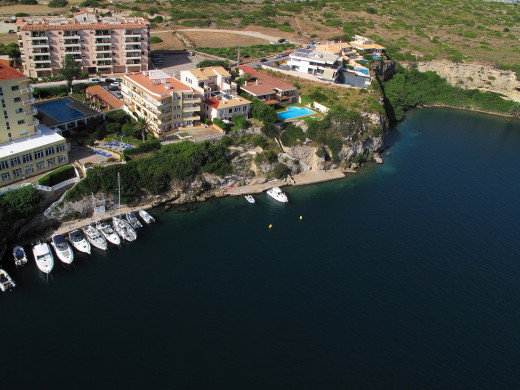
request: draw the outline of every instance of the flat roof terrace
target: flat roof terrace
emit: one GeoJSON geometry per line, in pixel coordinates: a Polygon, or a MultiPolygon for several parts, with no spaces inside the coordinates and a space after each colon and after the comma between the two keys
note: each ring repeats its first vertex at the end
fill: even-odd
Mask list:
{"type": "Polygon", "coordinates": [[[72,121],[99,114],[98,112],[88,107],[75,99],[67,97],[68,98],[61,98],[34,104],[32,108],[36,108],[43,118],[39,121],[49,127],[55,126],[72,121]]]}

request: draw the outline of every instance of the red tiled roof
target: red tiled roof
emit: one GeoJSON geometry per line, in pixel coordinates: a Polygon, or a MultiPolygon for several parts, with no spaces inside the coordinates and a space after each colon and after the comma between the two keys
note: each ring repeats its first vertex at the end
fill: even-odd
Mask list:
{"type": "Polygon", "coordinates": [[[239,69],[246,73],[250,74],[257,79],[257,84],[249,84],[245,86],[240,87],[244,90],[250,92],[255,95],[263,95],[276,92],[274,91],[277,90],[285,91],[292,90],[296,90],[295,87],[276,78],[256,71],[252,68],[246,65],[241,65],[243,66],[238,66],[239,69]]]}
{"type": "Polygon", "coordinates": [[[20,78],[27,78],[27,76],[13,68],[9,66],[9,61],[7,60],[0,60],[0,80],[6,80],[20,78]]]}
{"type": "Polygon", "coordinates": [[[94,85],[96,86],[91,86],[86,89],[86,93],[91,96],[97,96],[108,104],[113,108],[118,108],[124,105],[123,103],[99,85],[94,85]]]}
{"type": "Polygon", "coordinates": [[[165,78],[165,83],[160,83],[154,84],[152,79],[148,76],[146,76],[141,73],[137,73],[133,74],[127,74],[122,77],[126,79],[141,89],[144,88],[149,92],[157,96],[164,98],[170,95],[171,91],[178,91],[191,92],[192,88],[184,84],[178,80],[174,78],[165,78]],[[170,89],[166,89],[166,83],[170,84],[170,89]]]}

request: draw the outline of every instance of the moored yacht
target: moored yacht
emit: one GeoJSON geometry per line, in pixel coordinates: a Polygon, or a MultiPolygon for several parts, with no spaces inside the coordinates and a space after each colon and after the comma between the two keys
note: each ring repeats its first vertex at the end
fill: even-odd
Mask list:
{"type": "Polygon", "coordinates": [[[13,249],[13,253],[14,261],[16,266],[21,266],[27,263],[27,257],[23,247],[21,246],[15,246],[13,249]]]}
{"type": "Polygon", "coordinates": [[[113,217],[113,223],[114,229],[118,234],[120,237],[128,241],[132,241],[136,240],[137,236],[136,232],[135,231],[130,225],[128,222],[118,217],[113,217]]]}
{"type": "Polygon", "coordinates": [[[126,214],[126,218],[129,223],[134,229],[138,229],[144,226],[140,223],[140,222],[134,212],[127,212],[126,214]]]}
{"type": "Polygon", "coordinates": [[[36,244],[33,248],[33,254],[38,268],[43,272],[47,274],[51,272],[53,268],[54,264],[54,259],[50,248],[48,244],[44,242],[45,243],[40,243],[36,244]]]}
{"type": "Polygon", "coordinates": [[[52,236],[51,244],[56,252],[57,256],[63,263],[67,264],[71,264],[74,259],[73,251],[68,243],[65,239],[63,235],[60,234],[56,234],[52,236]]]}
{"type": "Polygon", "coordinates": [[[251,195],[245,195],[245,198],[249,203],[254,204],[255,202],[255,200],[253,196],[251,195]]]}
{"type": "Polygon", "coordinates": [[[96,225],[97,230],[104,236],[107,241],[115,245],[119,245],[121,244],[121,240],[117,233],[116,233],[108,223],[104,222],[98,222],[96,225]]]}
{"type": "Polygon", "coordinates": [[[69,241],[73,246],[76,249],[81,252],[89,254],[91,253],[91,246],[87,239],[84,236],[79,230],[71,231],[68,235],[69,241]]]}
{"type": "Polygon", "coordinates": [[[276,200],[283,203],[287,203],[288,202],[288,198],[286,194],[284,192],[283,193],[279,187],[274,187],[267,191],[267,194],[276,200]]]}
{"type": "Polygon", "coordinates": [[[93,246],[99,249],[103,250],[107,250],[107,243],[105,238],[94,226],[90,225],[87,226],[83,228],[82,227],[83,232],[90,243],[93,246]]]}
{"type": "Polygon", "coordinates": [[[140,217],[146,222],[144,223],[150,224],[153,222],[155,222],[155,218],[151,216],[148,212],[142,209],[139,212],[140,217]]]}
{"type": "Polygon", "coordinates": [[[0,289],[4,292],[10,289],[15,287],[16,285],[12,278],[11,278],[5,270],[1,269],[0,270],[0,289]]]}

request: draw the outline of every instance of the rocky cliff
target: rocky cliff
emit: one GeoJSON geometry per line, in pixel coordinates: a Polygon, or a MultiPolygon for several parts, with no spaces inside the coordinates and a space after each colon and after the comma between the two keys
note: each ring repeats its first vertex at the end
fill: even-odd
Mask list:
{"type": "Polygon", "coordinates": [[[520,82],[517,80],[514,72],[506,70],[500,70],[487,66],[477,64],[463,63],[455,63],[447,61],[432,61],[428,62],[420,62],[417,64],[418,70],[422,72],[431,71],[435,72],[440,76],[446,79],[450,84],[467,89],[477,89],[496,93],[504,96],[514,101],[520,102],[520,82]]]}

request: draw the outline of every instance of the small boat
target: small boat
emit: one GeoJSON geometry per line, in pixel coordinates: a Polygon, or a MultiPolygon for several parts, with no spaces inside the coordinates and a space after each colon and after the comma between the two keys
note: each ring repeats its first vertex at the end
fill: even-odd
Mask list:
{"type": "Polygon", "coordinates": [[[94,226],[90,225],[86,227],[82,228],[83,232],[90,243],[90,244],[95,247],[102,250],[107,250],[107,243],[105,238],[94,226]]]}
{"type": "Polygon", "coordinates": [[[249,203],[254,204],[256,202],[253,196],[251,195],[245,195],[245,198],[249,203]]]}
{"type": "Polygon", "coordinates": [[[59,234],[52,235],[51,243],[56,253],[59,260],[66,264],[70,264],[74,261],[74,256],[72,250],[70,246],[63,235],[59,234]]]}
{"type": "Polygon", "coordinates": [[[36,244],[33,248],[33,254],[38,268],[43,272],[47,274],[51,272],[54,266],[54,259],[50,248],[48,244],[44,242],[45,243],[40,243],[36,244]]]}
{"type": "Polygon", "coordinates": [[[117,217],[113,217],[113,223],[114,229],[120,237],[128,241],[135,241],[137,237],[137,235],[135,231],[128,222],[122,219],[117,217]]]}
{"type": "Polygon", "coordinates": [[[96,225],[97,230],[104,236],[107,241],[115,245],[119,245],[121,244],[121,240],[117,233],[116,233],[108,223],[104,222],[98,222],[96,225]]]}
{"type": "Polygon", "coordinates": [[[154,222],[155,222],[155,218],[151,216],[148,212],[142,209],[139,212],[139,216],[146,222],[144,223],[150,224],[154,222]]]}
{"type": "Polygon", "coordinates": [[[283,192],[282,192],[280,188],[275,186],[276,187],[274,187],[267,191],[267,194],[276,200],[283,203],[287,203],[288,202],[288,198],[286,194],[283,192]]]}
{"type": "Polygon", "coordinates": [[[126,218],[127,220],[134,229],[138,229],[144,226],[140,223],[140,222],[134,212],[127,212],[126,214],[126,218]]]}
{"type": "Polygon", "coordinates": [[[68,236],[70,242],[73,246],[76,249],[80,252],[86,253],[89,254],[91,253],[91,246],[87,239],[84,236],[81,231],[77,230],[70,232],[68,236]]]}
{"type": "Polygon", "coordinates": [[[15,287],[16,285],[12,278],[11,278],[5,270],[1,269],[0,270],[0,289],[4,292],[5,292],[10,289],[15,287]]]}
{"type": "Polygon", "coordinates": [[[15,246],[13,249],[13,255],[16,267],[17,266],[21,266],[27,263],[27,257],[25,252],[22,246],[15,246]]]}

